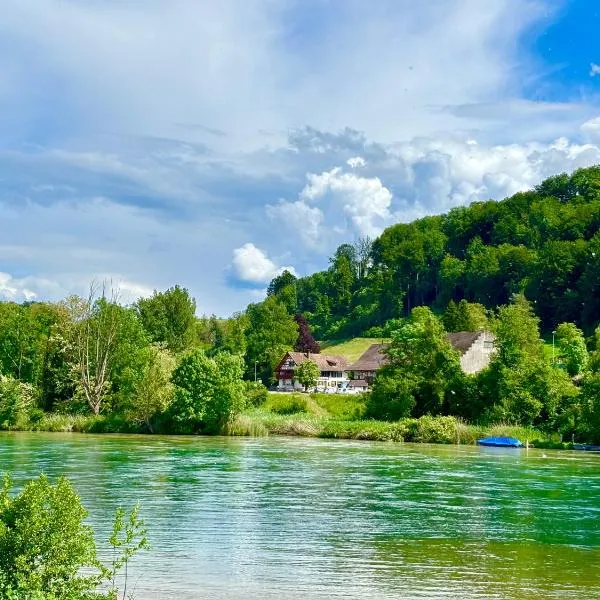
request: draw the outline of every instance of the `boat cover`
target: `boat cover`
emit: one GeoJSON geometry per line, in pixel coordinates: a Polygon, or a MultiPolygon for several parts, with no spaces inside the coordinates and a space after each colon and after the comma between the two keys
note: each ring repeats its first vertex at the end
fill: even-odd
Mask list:
{"type": "Polygon", "coordinates": [[[521,441],[515,438],[507,437],[489,437],[477,440],[477,444],[482,446],[505,447],[522,447],[523,445],[521,441]]]}

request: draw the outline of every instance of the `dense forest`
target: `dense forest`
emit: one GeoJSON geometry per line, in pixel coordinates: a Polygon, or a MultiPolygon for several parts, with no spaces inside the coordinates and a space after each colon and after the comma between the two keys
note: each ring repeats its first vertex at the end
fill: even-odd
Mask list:
{"type": "Polygon", "coordinates": [[[390,364],[380,373],[370,394],[366,397],[363,418],[394,420],[407,417],[451,415],[477,423],[507,422],[533,426],[577,439],[599,440],[600,434],[600,166],[549,178],[532,191],[520,193],[501,201],[478,202],[442,215],[390,227],[377,239],[341,245],[331,258],[329,270],[298,279],[286,271],[271,282],[266,299],[227,319],[196,315],[196,303],[187,290],[177,286],[125,307],[119,302],[118,291],[101,284],[91,285],[88,298],[70,297],[60,302],[0,302],[0,428],[50,427],[47,415],[90,415],[109,430],[189,432],[223,432],[235,414],[265,401],[278,362],[288,349],[318,352],[320,341],[363,335],[391,337],[390,364]],[[456,352],[449,346],[445,332],[491,328],[498,338],[498,350],[489,368],[474,377],[462,374],[456,352]],[[543,338],[552,339],[551,356],[543,338]]]}

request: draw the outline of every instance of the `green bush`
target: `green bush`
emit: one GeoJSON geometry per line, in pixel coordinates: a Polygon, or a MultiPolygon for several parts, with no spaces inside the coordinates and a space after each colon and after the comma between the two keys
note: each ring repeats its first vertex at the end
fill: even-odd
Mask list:
{"type": "Polygon", "coordinates": [[[451,444],[457,442],[457,421],[455,417],[443,416],[434,417],[426,415],[416,419],[406,419],[400,420],[406,428],[406,441],[425,443],[432,443],[451,444]]]}
{"type": "Polygon", "coordinates": [[[0,375],[0,429],[27,429],[29,422],[29,415],[34,403],[34,395],[32,387],[13,378],[0,375]]]}
{"type": "Polygon", "coordinates": [[[182,357],[171,378],[175,386],[175,398],[169,410],[180,433],[195,433],[199,431],[206,433],[221,433],[243,409],[245,404],[245,386],[242,380],[243,364],[241,357],[224,352],[220,353],[213,358],[208,357],[202,350],[195,350],[182,357]]]}
{"type": "Polygon", "coordinates": [[[266,401],[268,397],[268,390],[266,386],[260,382],[245,381],[245,386],[246,404],[250,407],[257,407],[263,405],[266,401]]]}
{"type": "MultiPolygon", "coordinates": [[[[44,475],[28,483],[20,493],[11,495],[11,480],[6,476],[0,491],[0,598],[7,600],[91,600],[96,599],[117,600],[118,591],[115,585],[116,577],[121,570],[127,571],[127,563],[138,550],[147,547],[146,532],[136,506],[128,516],[122,509],[118,509],[109,543],[113,550],[111,565],[104,565],[98,560],[93,531],[85,522],[87,512],[67,479],[61,478],[53,485],[44,475]],[[98,591],[102,583],[111,588],[105,594],[98,591]]],[[[126,574],[122,597],[126,597],[126,574]]]]}
{"type": "Polygon", "coordinates": [[[308,405],[306,397],[299,394],[270,394],[268,399],[264,406],[267,409],[279,415],[288,415],[307,412],[308,405]]]}

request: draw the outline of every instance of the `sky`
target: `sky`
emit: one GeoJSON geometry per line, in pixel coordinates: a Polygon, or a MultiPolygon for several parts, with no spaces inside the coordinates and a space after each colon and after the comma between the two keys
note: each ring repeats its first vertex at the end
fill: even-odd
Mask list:
{"type": "Polygon", "coordinates": [[[600,8],[594,0],[222,0],[3,0],[0,15],[0,300],[58,300],[70,294],[85,294],[91,280],[112,280],[126,303],[179,283],[196,298],[198,314],[229,315],[262,298],[269,281],[285,268],[300,276],[328,267],[328,258],[339,244],[378,234],[387,226],[487,198],[499,199],[533,186],[550,175],[600,163],[600,8]]]}

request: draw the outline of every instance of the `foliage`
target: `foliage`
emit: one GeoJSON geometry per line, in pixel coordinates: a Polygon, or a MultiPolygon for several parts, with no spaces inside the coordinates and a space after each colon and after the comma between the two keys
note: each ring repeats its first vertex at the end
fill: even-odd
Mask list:
{"type": "Polygon", "coordinates": [[[109,567],[103,570],[110,580],[111,584],[111,591],[114,597],[118,598],[118,580],[120,572],[123,571],[123,588],[122,597],[127,599],[128,570],[129,562],[139,551],[148,548],[147,530],[143,521],[140,517],[140,508],[138,503],[128,514],[121,508],[117,509],[111,535],[109,539],[109,544],[112,549],[112,559],[109,567]]]}
{"type": "Polygon", "coordinates": [[[374,383],[368,411],[372,417],[392,419],[410,415],[439,414],[443,411],[447,386],[461,372],[458,354],[450,345],[441,321],[426,307],[416,307],[411,313],[410,318],[402,322],[396,331],[392,333],[392,340],[387,352],[389,364],[382,368],[374,383]],[[386,406],[386,398],[389,398],[389,406],[386,406]]]}
{"type": "Polygon", "coordinates": [[[320,374],[320,370],[317,364],[312,360],[306,360],[296,367],[294,375],[297,380],[307,391],[309,387],[316,386],[320,374]]]}
{"type": "Polygon", "coordinates": [[[269,285],[267,291],[267,295],[275,297],[284,305],[286,309],[290,314],[294,314],[297,310],[297,287],[296,285],[297,279],[289,270],[284,270],[281,274],[274,278],[269,285]]]}
{"type": "Polygon", "coordinates": [[[485,308],[482,304],[470,303],[463,298],[458,304],[451,300],[443,316],[443,321],[445,328],[448,332],[453,332],[468,331],[472,332],[487,329],[489,324],[485,308]]]}
{"type": "Polygon", "coordinates": [[[293,317],[287,311],[284,305],[274,296],[269,296],[264,302],[249,305],[247,309],[248,325],[246,333],[247,346],[246,359],[246,373],[249,378],[253,378],[255,367],[261,380],[268,384],[274,381],[274,371],[281,359],[295,344],[298,336],[298,327],[293,317]]]}
{"type": "MultiPolygon", "coordinates": [[[[474,202],[471,206],[454,208],[444,215],[420,219],[411,223],[393,225],[366,247],[359,259],[356,245],[343,244],[334,252],[327,270],[294,280],[294,309],[304,314],[318,337],[322,339],[357,336],[374,327],[384,327],[388,320],[407,316],[415,305],[425,305],[441,311],[452,301],[457,304],[463,299],[471,303],[480,303],[488,310],[508,303],[514,293],[525,292],[536,308],[544,332],[549,332],[559,322],[573,322],[588,334],[600,319],[600,188],[599,167],[591,167],[548,179],[532,191],[518,193],[501,201],[474,202]],[[368,266],[364,269],[357,266],[361,262],[368,266]]],[[[447,324],[448,331],[455,327],[447,324]]]]}
{"type": "Polygon", "coordinates": [[[245,387],[246,405],[256,407],[265,403],[268,397],[268,389],[261,382],[245,381],[244,383],[245,387]]]}
{"type": "Polygon", "coordinates": [[[218,319],[214,316],[210,318],[209,325],[211,333],[211,346],[208,352],[213,355],[219,352],[226,352],[239,355],[243,357],[246,352],[246,330],[248,326],[248,318],[244,313],[235,315],[229,319],[218,319]]]}
{"type": "Polygon", "coordinates": [[[13,378],[0,375],[0,429],[23,428],[27,426],[30,414],[34,401],[32,387],[28,384],[19,381],[13,378]]]}
{"type": "Polygon", "coordinates": [[[521,295],[516,295],[511,304],[500,309],[496,329],[498,351],[490,366],[491,373],[487,380],[486,396],[493,399],[488,410],[487,420],[499,420],[530,425],[539,425],[543,422],[550,426],[560,422],[566,427],[569,420],[566,415],[572,410],[571,404],[579,393],[567,376],[548,363],[544,356],[543,343],[539,334],[539,320],[534,314],[531,304],[521,295]]]}
{"type": "Polygon", "coordinates": [[[196,303],[190,295],[188,290],[177,285],[163,292],[154,291],[153,297],[147,298],[140,298],[135,306],[142,324],[152,342],[166,344],[167,348],[174,352],[180,352],[190,348],[194,340],[194,334],[196,303]]]}
{"type": "Polygon", "coordinates": [[[594,372],[587,375],[584,381],[582,392],[582,418],[578,428],[585,438],[591,442],[596,444],[600,444],[600,372],[594,372]]]}
{"type": "Polygon", "coordinates": [[[294,318],[298,326],[298,338],[294,347],[294,350],[298,352],[308,353],[308,352],[317,354],[320,353],[320,347],[314,338],[311,331],[310,326],[304,316],[300,314],[296,314],[294,318]]]}
{"type": "Polygon", "coordinates": [[[183,356],[173,373],[172,380],[175,385],[175,396],[171,409],[171,413],[180,430],[186,432],[219,432],[245,407],[245,387],[242,380],[243,364],[241,357],[220,352],[213,358],[208,357],[203,350],[194,350],[183,356]]]}
{"type": "MultiPolygon", "coordinates": [[[[0,597],[12,600],[22,599],[43,600],[90,600],[97,598],[116,600],[118,591],[116,581],[121,570],[139,550],[147,547],[146,532],[137,507],[131,512],[125,526],[123,510],[117,513],[111,544],[116,551],[110,569],[98,560],[93,532],[90,526],[84,523],[87,513],[75,491],[66,478],[61,478],[53,485],[44,475],[28,483],[20,493],[11,496],[11,482],[7,475],[0,491],[0,597]],[[99,585],[106,580],[112,580],[111,590],[106,593],[98,592],[99,585]]],[[[126,593],[127,577],[124,573],[124,594],[126,593]]]]}
{"type": "Polygon", "coordinates": [[[581,374],[586,369],[589,359],[588,353],[583,332],[572,323],[562,323],[555,329],[556,341],[558,348],[558,358],[564,365],[567,371],[572,377],[581,374]]]}
{"type": "Polygon", "coordinates": [[[127,418],[135,423],[142,423],[150,432],[155,431],[152,422],[154,417],[166,412],[172,402],[174,394],[174,387],[171,381],[171,377],[176,365],[176,360],[169,351],[156,346],[149,346],[146,350],[147,355],[141,375],[134,385],[126,410],[127,418]]]}

